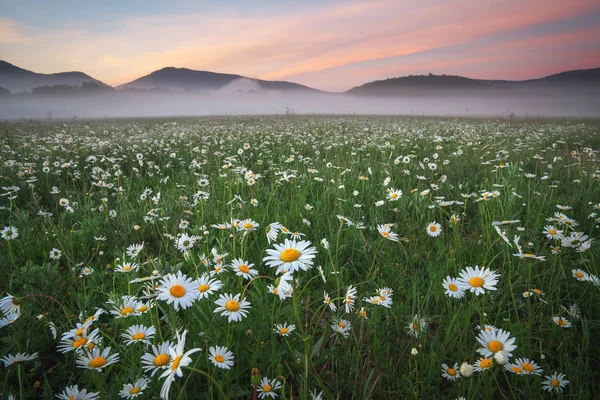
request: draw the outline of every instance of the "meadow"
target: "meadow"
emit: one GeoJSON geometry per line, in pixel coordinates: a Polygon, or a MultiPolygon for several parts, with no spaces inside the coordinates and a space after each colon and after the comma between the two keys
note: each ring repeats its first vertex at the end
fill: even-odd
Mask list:
{"type": "Polygon", "coordinates": [[[1,391],[3,398],[144,399],[526,399],[549,398],[588,399],[600,397],[600,251],[597,240],[600,217],[600,123],[594,121],[305,116],[10,122],[0,125],[1,158],[0,173],[0,327],[1,391]]]}

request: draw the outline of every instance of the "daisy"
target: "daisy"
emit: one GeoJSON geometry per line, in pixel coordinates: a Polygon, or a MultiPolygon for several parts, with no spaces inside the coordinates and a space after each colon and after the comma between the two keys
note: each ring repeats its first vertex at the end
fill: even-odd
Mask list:
{"type": "Polygon", "coordinates": [[[0,320],[0,328],[10,325],[16,321],[20,316],[20,314],[16,313],[8,313],[10,314],[5,314],[0,320]]]}
{"type": "Polygon", "coordinates": [[[324,299],[323,303],[328,305],[331,310],[331,311],[335,312],[337,311],[337,307],[336,306],[332,301],[329,294],[325,291],[324,292],[324,299]]]}
{"type": "Polygon", "coordinates": [[[296,329],[296,325],[289,325],[286,323],[282,324],[275,324],[275,327],[273,331],[280,336],[284,337],[290,335],[292,331],[296,329]]]}
{"type": "Polygon", "coordinates": [[[186,233],[183,233],[177,240],[176,247],[177,245],[178,250],[182,252],[186,252],[190,250],[194,246],[195,242],[200,238],[194,235],[190,236],[186,233]]]}
{"type": "Polygon", "coordinates": [[[447,276],[442,283],[445,290],[445,294],[449,297],[456,298],[461,298],[464,296],[465,290],[464,286],[458,279],[447,276]]]}
{"type": "Polygon", "coordinates": [[[431,222],[431,224],[430,222],[426,228],[427,234],[431,237],[436,237],[440,235],[442,231],[441,226],[440,224],[435,221],[431,222]]]}
{"type": "Polygon", "coordinates": [[[505,352],[508,357],[512,357],[511,351],[515,350],[518,347],[514,345],[515,339],[510,337],[510,333],[501,329],[490,331],[484,329],[480,331],[477,340],[483,347],[476,351],[485,357],[489,357],[498,352],[505,352]]]}
{"type": "Polygon", "coordinates": [[[588,281],[589,279],[589,274],[586,272],[580,269],[573,269],[572,272],[573,276],[579,281],[588,281]]]}
{"type": "Polygon", "coordinates": [[[493,366],[493,362],[491,358],[484,357],[475,362],[473,369],[476,372],[482,372],[488,369],[493,366]]]}
{"type": "Polygon", "coordinates": [[[19,236],[18,229],[14,227],[10,226],[5,226],[0,232],[0,237],[1,235],[2,239],[7,240],[7,241],[15,239],[19,236]]]}
{"type": "Polygon", "coordinates": [[[421,318],[417,313],[414,317],[412,322],[407,325],[407,329],[409,336],[413,336],[416,338],[418,338],[424,334],[427,326],[427,322],[426,322],[425,318],[421,318]]]}
{"type": "Polygon", "coordinates": [[[131,245],[127,247],[127,255],[128,257],[133,258],[137,257],[142,250],[144,246],[144,245],[143,241],[142,243],[136,244],[131,245]]]}
{"type": "Polygon", "coordinates": [[[212,294],[220,289],[223,285],[221,281],[217,279],[212,278],[208,275],[205,274],[193,282],[193,287],[196,287],[196,295],[199,300],[204,298],[208,298],[210,294],[212,294]]]}
{"type": "Polygon", "coordinates": [[[397,201],[402,195],[403,194],[401,190],[397,189],[393,189],[391,188],[387,190],[387,195],[386,197],[388,201],[397,201]]]}
{"type": "Polygon", "coordinates": [[[224,369],[230,369],[234,364],[234,360],[233,362],[234,357],[232,352],[228,351],[226,347],[217,346],[213,346],[209,348],[209,357],[210,361],[217,367],[224,369]]]}
{"type": "Polygon", "coordinates": [[[250,308],[250,304],[245,298],[240,301],[241,294],[236,294],[235,296],[231,294],[221,294],[219,298],[215,303],[218,307],[214,310],[214,313],[219,313],[220,311],[222,316],[228,316],[228,322],[237,321],[241,321],[248,313],[248,308],[250,308]]]}
{"type": "Polygon", "coordinates": [[[258,275],[258,271],[252,268],[255,264],[250,264],[246,261],[245,261],[240,258],[232,259],[231,267],[236,274],[236,276],[241,276],[245,279],[251,279],[255,276],[258,275]]]}
{"type": "Polygon", "coordinates": [[[348,338],[350,333],[351,324],[349,320],[339,319],[341,320],[334,321],[331,326],[334,331],[339,333],[343,335],[345,337],[343,338],[348,338]]]}
{"type": "Polygon", "coordinates": [[[484,267],[475,266],[475,268],[469,267],[462,271],[461,270],[459,281],[464,287],[478,296],[478,295],[486,293],[484,289],[491,290],[496,290],[495,284],[497,284],[499,275],[484,267]]]}
{"type": "Polygon", "coordinates": [[[18,353],[15,355],[10,355],[10,354],[0,359],[3,363],[5,367],[8,367],[12,365],[34,360],[38,358],[38,353],[29,354],[23,353],[18,353]]]}
{"type": "Polygon", "coordinates": [[[266,235],[270,246],[271,242],[276,240],[278,236],[279,232],[282,227],[282,226],[279,222],[276,222],[269,224],[266,231],[266,235]]]}
{"type": "Polygon", "coordinates": [[[128,346],[134,343],[139,342],[147,344],[150,344],[150,339],[152,339],[156,333],[156,329],[154,326],[146,327],[142,325],[133,325],[127,329],[126,333],[120,335],[126,339],[127,339],[126,344],[128,346]]]}
{"type": "Polygon", "coordinates": [[[345,304],[345,312],[349,314],[353,311],[356,298],[357,290],[352,286],[354,285],[350,285],[347,290],[344,302],[345,304]]]}
{"type": "Polygon", "coordinates": [[[181,377],[183,376],[183,372],[181,368],[190,364],[192,360],[189,356],[196,352],[201,351],[201,348],[194,348],[184,353],[185,342],[187,331],[186,329],[180,337],[178,332],[176,333],[177,339],[177,346],[169,348],[170,358],[171,360],[167,369],[163,373],[159,378],[166,378],[166,379],[161,389],[160,398],[167,400],[168,398],[170,387],[176,376],[181,377]]]}
{"type": "Polygon", "coordinates": [[[238,231],[243,231],[246,233],[256,230],[260,225],[256,222],[251,219],[247,219],[240,221],[238,227],[238,231]]]}
{"type": "Polygon", "coordinates": [[[459,372],[458,369],[459,368],[457,363],[456,363],[451,367],[450,367],[446,364],[442,364],[442,377],[443,377],[451,381],[455,381],[457,379],[461,377],[459,372]]]}
{"type": "Polygon", "coordinates": [[[122,389],[118,394],[123,398],[132,399],[137,397],[143,394],[143,390],[147,388],[150,379],[146,378],[140,378],[133,384],[124,384],[122,389]]]}
{"type": "Polygon", "coordinates": [[[274,244],[275,249],[267,249],[266,251],[268,255],[262,259],[270,267],[277,267],[276,274],[280,274],[282,272],[294,272],[300,270],[305,271],[313,266],[313,259],[317,252],[316,247],[308,247],[312,244],[307,241],[300,241],[285,239],[284,244],[274,244]]]}
{"type": "Polygon", "coordinates": [[[125,318],[133,316],[137,316],[141,314],[141,312],[137,310],[144,305],[138,300],[133,296],[124,296],[119,300],[110,300],[107,302],[113,306],[113,310],[109,310],[111,314],[115,315],[116,318],[125,318]]]}
{"type": "Polygon", "coordinates": [[[85,350],[89,350],[101,342],[99,337],[100,333],[98,328],[88,334],[86,328],[79,328],[74,333],[71,331],[66,332],[62,335],[60,344],[57,348],[59,352],[66,353],[72,351],[79,353],[81,353],[85,350]]]}
{"type": "Polygon", "coordinates": [[[49,255],[50,259],[54,260],[58,260],[60,259],[62,255],[62,251],[58,249],[54,248],[49,252],[49,255]]]}
{"type": "Polygon", "coordinates": [[[169,349],[172,345],[172,343],[168,341],[156,346],[152,344],[152,353],[146,353],[141,357],[142,363],[142,367],[145,373],[151,372],[151,377],[153,377],[159,370],[163,370],[167,368],[171,360],[169,349]]]}
{"type": "Polygon", "coordinates": [[[173,303],[176,311],[179,310],[179,307],[185,309],[191,306],[196,298],[196,294],[195,289],[192,283],[192,279],[183,274],[180,270],[175,274],[169,274],[163,277],[157,290],[159,293],[157,299],[164,300],[169,304],[173,303]]]}
{"type": "Polygon", "coordinates": [[[61,394],[57,395],[57,398],[61,400],[95,400],[99,398],[99,392],[92,392],[88,393],[86,389],[79,390],[77,385],[72,385],[74,386],[69,386],[65,388],[61,394]]]}
{"type": "Polygon", "coordinates": [[[5,314],[20,314],[20,301],[18,298],[7,293],[7,296],[3,297],[0,301],[0,311],[5,314]]]}
{"type": "Polygon", "coordinates": [[[557,316],[553,317],[553,319],[555,324],[563,328],[570,328],[572,325],[570,321],[569,321],[565,318],[557,316]]]}
{"type": "Polygon", "coordinates": [[[542,390],[547,391],[563,392],[565,386],[571,382],[565,379],[566,375],[561,373],[554,372],[552,375],[545,376],[546,380],[541,382],[542,384],[542,390]]]}
{"type": "Polygon", "coordinates": [[[550,225],[546,225],[544,228],[543,234],[545,234],[548,239],[562,239],[563,230],[559,230],[555,227],[550,225]]]}
{"type": "Polygon", "coordinates": [[[262,399],[269,397],[274,399],[279,396],[273,391],[281,389],[282,385],[276,378],[270,380],[266,377],[263,377],[260,382],[257,388],[259,398],[262,399]]]}
{"type": "Polygon", "coordinates": [[[101,371],[104,368],[119,361],[119,353],[111,354],[110,355],[111,347],[106,347],[102,352],[97,348],[93,348],[91,351],[81,355],[79,355],[76,361],[78,367],[82,368],[93,369],[97,371],[101,371]]]}
{"type": "Polygon", "coordinates": [[[506,370],[519,374],[528,375],[540,375],[543,371],[541,367],[537,363],[526,358],[518,358],[514,364],[506,364],[505,367],[506,370]]]}
{"type": "Polygon", "coordinates": [[[141,266],[137,263],[123,262],[122,264],[118,265],[116,269],[114,270],[117,272],[126,273],[131,272],[136,270],[141,266]]]}
{"type": "Polygon", "coordinates": [[[398,234],[391,232],[391,226],[387,224],[381,224],[377,226],[377,229],[380,234],[380,235],[389,240],[392,241],[398,242],[398,234]]]}

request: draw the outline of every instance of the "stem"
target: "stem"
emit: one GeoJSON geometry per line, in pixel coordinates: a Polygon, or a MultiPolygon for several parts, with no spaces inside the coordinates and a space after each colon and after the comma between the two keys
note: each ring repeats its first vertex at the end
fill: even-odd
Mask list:
{"type": "Polygon", "coordinates": [[[216,386],[220,394],[220,398],[226,400],[230,399],[227,397],[219,383],[213,378],[209,375],[203,371],[192,367],[186,366],[182,368],[184,368],[193,372],[195,372],[206,377],[210,382],[216,386]]]}

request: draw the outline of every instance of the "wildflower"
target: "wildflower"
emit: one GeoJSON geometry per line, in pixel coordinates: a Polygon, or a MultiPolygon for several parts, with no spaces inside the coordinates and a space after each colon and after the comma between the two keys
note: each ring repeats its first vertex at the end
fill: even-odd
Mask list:
{"type": "Polygon", "coordinates": [[[462,271],[461,270],[459,281],[467,289],[478,296],[478,295],[486,293],[484,289],[489,290],[496,290],[497,279],[499,275],[484,267],[475,266],[475,268],[469,267],[462,271]]]}
{"type": "Polygon", "coordinates": [[[65,388],[61,394],[57,395],[57,398],[61,400],[95,400],[99,398],[99,392],[90,392],[88,393],[86,389],[79,390],[77,385],[73,385],[65,388]]]}
{"type": "Polygon", "coordinates": [[[21,314],[20,307],[20,300],[16,297],[9,294],[0,300],[0,311],[5,314],[21,314]]]}
{"type": "Polygon", "coordinates": [[[140,265],[136,263],[124,262],[123,263],[118,265],[115,269],[116,272],[126,273],[137,270],[140,266],[140,265]]]}
{"type": "Polygon", "coordinates": [[[221,281],[214,278],[212,278],[208,275],[203,275],[193,282],[192,286],[196,288],[196,295],[199,300],[204,298],[208,298],[210,294],[212,294],[220,289],[223,285],[221,281]]]}
{"type": "Polygon", "coordinates": [[[61,337],[61,341],[57,349],[59,352],[66,353],[71,351],[75,351],[79,353],[83,352],[84,349],[92,349],[95,345],[99,343],[99,337],[100,333],[98,328],[88,334],[87,329],[85,325],[77,324],[80,326],[74,330],[65,332],[61,337]]]}
{"type": "Polygon", "coordinates": [[[177,338],[177,343],[175,347],[170,347],[169,350],[171,360],[167,369],[163,373],[159,378],[166,378],[161,389],[160,395],[161,399],[168,400],[168,398],[170,387],[176,376],[181,377],[183,376],[183,372],[181,368],[190,364],[192,360],[189,356],[196,352],[201,351],[201,348],[194,348],[185,352],[184,351],[187,330],[185,330],[182,335],[176,334],[177,338]]]}
{"type": "Polygon", "coordinates": [[[277,267],[276,275],[282,272],[294,272],[300,270],[306,271],[308,269],[312,267],[314,258],[316,253],[316,248],[312,247],[310,242],[306,241],[298,241],[285,239],[284,244],[274,244],[275,249],[267,249],[266,251],[268,255],[262,259],[269,267],[277,267]]]}
{"type": "Polygon", "coordinates": [[[484,357],[475,362],[473,369],[476,372],[482,372],[488,369],[493,366],[493,362],[491,358],[484,357]]]}
{"type": "Polygon", "coordinates": [[[255,276],[258,275],[258,271],[252,268],[255,264],[250,264],[246,261],[245,261],[240,258],[232,259],[231,267],[235,272],[237,276],[241,276],[245,279],[251,279],[255,276]]]}
{"type": "Polygon", "coordinates": [[[339,333],[343,335],[345,337],[343,338],[348,338],[350,333],[351,324],[349,320],[339,319],[341,320],[334,321],[331,326],[334,331],[339,333]]]}
{"type": "Polygon", "coordinates": [[[540,375],[543,371],[541,367],[537,363],[526,358],[519,358],[513,363],[506,364],[504,367],[506,370],[520,375],[540,375]]]}
{"type": "Polygon", "coordinates": [[[29,354],[23,353],[18,353],[15,355],[10,355],[10,354],[0,359],[3,363],[4,367],[8,367],[12,365],[34,360],[38,358],[38,353],[29,354]]]}
{"type": "Polygon", "coordinates": [[[142,325],[133,325],[127,329],[127,333],[121,334],[122,337],[127,338],[126,345],[130,345],[137,342],[141,342],[149,345],[151,340],[156,332],[156,328],[154,326],[146,327],[142,325]]]}
{"type": "Polygon", "coordinates": [[[388,201],[397,201],[402,195],[403,194],[401,190],[397,189],[391,189],[391,188],[387,190],[387,195],[386,197],[388,201]]]}
{"type": "Polygon", "coordinates": [[[541,382],[542,384],[542,390],[551,392],[553,391],[557,393],[559,392],[563,392],[565,386],[571,382],[565,379],[566,375],[561,373],[554,372],[552,375],[545,376],[546,380],[541,382]]]}
{"type": "Polygon", "coordinates": [[[279,396],[273,391],[281,389],[282,385],[276,378],[270,380],[266,377],[263,377],[260,382],[257,389],[258,393],[258,398],[263,399],[269,397],[274,399],[279,396]]]}
{"type": "Polygon", "coordinates": [[[376,227],[381,235],[382,236],[388,240],[398,242],[398,234],[395,233],[390,231],[391,227],[389,224],[381,224],[376,227]]]}
{"type": "Polygon", "coordinates": [[[250,304],[245,298],[240,301],[241,294],[236,294],[235,296],[231,294],[222,294],[216,302],[215,300],[215,304],[219,306],[214,311],[215,314],[220,312],[222,316],[228,316],[228,322],[237,321],[241,321],[248,313],[248,309],[250,308],[250,304]]]}
{"type": "Polygon", "coordinates": [[[232,352],[228,351],[226,347],[217,346],[209,347],[209,354],[210,352],[209,358],[212,363],[216,366],[223,369],[230,369],[234,364],[234,360],[233,362],[234,357],[232,352]]]}
{"type": "Polygon", "coordinates": [[[413,336],[416,338],[418,338],[424,334],[427,326],[427,323],[425,319],[416,314],[413,318],[412,322],[411,322],[407,325],[407,329],[409,336],[413,336]]]}
{"type": "Polygon", "coordinates": [[[513,355],[510,353],[518,347],[514,345],[515,338],[510,338],[510,333],[501,329],[490,331],[484,329],[480,331],[477,340],[483,347],[476,351],[485,357],[489,357],[498,352],[505,352],[509,358],[513,355]]]}
{"type": "Polygon", "coordinates": [[[351,313],[354,307],[354,305],[356,298],[357,290],[351,285],[350,285],[347,290],[344,302],[345,304],[345,312],[347,313],[351,313]]]}
{"type": "Polygon", "coordinates": [[[141,314],[139,310],[144,304],[138,300],[133,296],[124,296],[118,300],[110,300],[107,302],[113,306],[113,310],[109,310],[111,314],[115,315],[116,318],[125,318],[133,316],[137,316],[141,314]]]}
{"type": "Polygon", "coordinates": [[[335,312],[337,311],[337,307],[336,306],[332,301],[329,294],[325,291],[324,292],[324,299],[323,303],[327,304],[331,310],[331,311],[335,312]]]}
{"type": "Polygon", "coordinates": [[[167,341],[157,346],[152,345],[152,353],[146,353],[141,357],[142,363],[142,367],[145,373],[151,372],[151,377],[153,377],[159,370],[163,370],[167,368],[171,360],[169,349],[172,345],[171,342],[167,341]]]}
{"type": "Polygon", "coordinates": [[[18,229],[12,226],[6,226],[1,230],[0,231],[0,235],[2,239],[7,240],[7,241],[16,239],[19,236],[18,229]]]}
{"type": "Polygon", "coordinates": [[[144,247],[144,243],[143,242],[141,243],[135,244],[128,246],[127,251],[127,256],[131,258],[133,258],[137,257],[143,248],[144,247]]]}
{"type": "Polygon", "coordinates": [[[546,225],[544,228],[543,234],[545,234],[548,239],[562,239],[563,230],[559,230],[555,227],[550,225],[546,225]]]}
{"type": "Polygon", "coordinates": [[[82,368],[93,369],[99,371],[108,366],[115,363],[119,360],[119,353],[111,354],[110,355],[111,347],[107,347],[101,352],[98,348],[94,348],[89,352],[79,355],[76,362],[78,367],[82,368]]]}
{"type": "Polygon", "coordinates": [[[446,364],[442,364],[442,377],[443,377],[451,381],[453,381],[461,377],[460,375],[459,368],[457,363],[456,363],[451,367],[450,367],[446,364]]]}
{"type": "Polygon", "coordinates": [[[556,316],[552,318],[555,324],[563,328],[570,328],[572,325],[570,321],[563,317],[556,316]]]}
{"type": "Polygon", "coordinates": [[[447,276],[444,280],[442,284],[445,290],[445,294],[449,297],[456,298],[460,298],[464,296],[465,291],[464,284],[459,281],[458,279],[447,276]]]}
{"type": "Polygon", "coordinates": [[[435,221],[432,221],[426,228],[427,234],[431,237],[436,237],[440,235],[442,231],[441,226],[440,224],[435,221]]]}
{"type": "Polygon", "coordinates": [[[274,332],[278,334],[280,336],[288,336],[293,331],[297,328],[295,325],[289,325],[286,323],[282,324],[275,324],[274,332]]]}
{"type": "Polygon", "coordinates": [[[467,363],[468,362],[463,362],[460,367],[460,369],[459,371],[461,376],[465,378],[469,378],[473,373],[473,366],[467,363]]]}
{"type": "Polygon", "coordinates": [[[62,255],[62,251],[58,249],[54,248],[49,252],[49,258],[56,261],[60,259],[62,255]]]}
{"type": "Polygon", "coordinates": [[[196,295],[192,283],[192,279],[183,274],[180,270],[175,274],[169,274],[163,277],[160,282],[160,286],[157,289],[159,293],[157,299],[167,301],[168,304],[174,304],[175,311],[179,310],[179,307],[185,309],[191,306],[196,298],[196,295]]]}
{"type": "Polygon", "coordinates": [[[269,224],[267,228],[266,234],[269,245],[271,244],[271,242],[276,240],[278,236],[279,232],[282,227],[281,223],[275,222],[270,224],[269,224]]]}
{"type": "Polygon", "coordinates": [[[135,383],[131,384],[124,384],[122,389],[118,394],[123,398],[132,399],[142,395],[144,390],[147,388],[150,379],[146,378],[139,378],[135,383]]]}

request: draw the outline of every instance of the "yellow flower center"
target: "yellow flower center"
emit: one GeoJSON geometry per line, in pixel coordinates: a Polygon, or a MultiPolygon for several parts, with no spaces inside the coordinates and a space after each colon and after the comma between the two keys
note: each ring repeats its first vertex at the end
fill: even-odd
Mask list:
{"type": "Polygon", "coordinates": [[[239,266],[239,270],[244,273],[248,273],[249,271],[249,267],[247,265],[243,264],[239,266]]]}
{"type": "Polygon", "coordinates": [[[289,262],[296,261],[300,256],[300,252],[294,248],[290,248],[283,251],[280,256],[281,261],[285,262],[289,262]]]}
{"type": "Polygon", "coordinates": [[[447,287],[451,290],[451,291],[456,292],[458,289],[457,285],[456,285],[452,283],[447,287]]]}
{"type": "Polygon", "coordinates": [[[121,313],[122,316],[126,316],[130,314],[135,312],[135,310],[131,307],[126,307],[122,309],[120,313],[121,313]]]}
{"type": "Polygon", "coordinates": [[[174,297],[179,298],[183,297],[186,293],[186,291],[184,287],[180,285],[175,285],[170,288],[170,294],[174,297]]]}
{"type": "Polygon", "coordinates": [[[567,321],[563,318],[559,318],[558,321],[559,325],[563,326],[567,325],[567,321]]]}
{"type": "Polygon", "coordinates": [[[524,363],[521,365],[524,370],[528,372],[532,373],[536,370],[535,369],[530,363],[524,363]]]}
{"type": "Polygon", "coordinates": [[[84,330],[84,328],[80,328],[76,331],[75,335],[77,336],[81,336],[83,334],[84,330]]]}
{"type": "Polygon", "coordinates": [[[446,372],[447,372],[448,375],[453,377],[456,376],[456,370],[452,368],[448,368],[446,372]]]}
{"type": "Polygon", "coordinates": [[[495,353],[499,351],[503,350],[503,344],[500,342],[496,340],[493,340],[488,343],[488,349],[493,352],[495,353]]]}
{"type": "Polygon", "coordinates": [[[216,355],[215,357],[215,361],[219,363],[223,363],[225,359],[224,358],[222,355],[216,355]]]}
{"type": "Polygon", "coordinates": [[[145,333],[140,332],[133,335],[132,338],[134,340],[142,340],[146,338],[146,337],[145,333]]]}
{"type": "Polygon", "coordinates": [[[281,327],[283,328],[280,328],[279,332],[283,335],[287,334],[290,331],[285,327],[281,327]]]}
{"type": "Polygon", "coordinates": [[[437,230],[436,226],[432,225],[431,225],[429,229],[430,229],[431,232],[436,232],[437,230]]]}
{"type": "Polygon", "coordinates": [[[127,271],[131,270],[131,267],[129,266],[125,266],[124,265],[123,270],[127,271]]]}
{"type": "Polygon", "coordinates": [[[134,394],[136,394],[140,392],[141,390],[141,388],[137,387],[135,387],[131,389],[129,393],[133,395],[134,394]]]}
{"type": "Polygon", "coordinates": [[[397,193],[393,193],[391,196],[392,199],[395,199],[399,196],[398,195],[397,193]]]}
{"type": "Polygon", "coordinates": [[[153,362],[156,367],[161,367],[169,363],[170,359],[170,355],[166,354],[163,353],[156,356],[153,362]]]}
{"type": "Polygon", "coordinates": [[[89,322],[90,321],[95,319],[95,316],[91,316],[87,318],[84,322],[85,323],[89,322]]]}
{"type": "Polygon", "coordinates": [[[339,328],[344,329],[346,328],[346,324],[343,322],[339,322],[338,325],[339,328]]]}
{"type": "Polygon", "coordinates": [[[202,284],[198,287],[198,291],[202,293],[208,291],[210,288],[210,286],[206,284],[202,284]]]}
{"type": "Polygon", "coordinates": [[[225,305],[225,307],[228,311],[233,312],[238,311],[240,307],[239,303],[238,302],[234,300],[229,300],[225,305]]]}
{"type": "Polygon", "coordinates": [[[560,385],[560,381],[556,379],[552,380],[550,384],[554,388],[558,387],[560,385]]]}
{"type": "Polygon", "coordinates": [[[107,361],[104,357],[95,357],[90,361],[89,366],[93,368],[100,368],[106,365],[107,361]]]}
{"type": "Polygon", "coordinates": [[[144,305],[143,305],[138,308],[138,312],[144,312],[148,310],[148,307],[144,305]]]}
{"type": "Polygon", "coordinates": [[[180,356],[175,357],[170,368],[173,371],[179,368],[180,363],[182,358],[183,358],[183,355],[178,355],[180,356]]]}
{"type": "Polygon", "coordinates": [[[491,367],[493,363],[491,362],[493,361],[487,358],[485,358],[481,360],[480,364],[480,368],[484,368],[483,369],[491,367]]]}
{"type": "Polygon", "coordinates": [[[516,373],[520,373],[519,374],[523,373],[523,370],[520,368],[516,366],[515,366],[511,368],[511,371],[516,373]]]}
{"type": "Polygon", "coordinates": [[[251,223],[245,223],[244,226],[245,229],[249,229],[253,228],[253,224],[251,223]]]}
{"type": "Polygon", "coordinates": [[[470,277],[469,284],[473,287],[481,287],[484,285],[484,281],[482,278],[478,277],[472,277],[471,279],[470,277]]]}
{"type": "Polygon", "coordinates": [[[72,347],[77,348],[78,348],[86,344],[87,343],[87,339],[85,338],[81,338],[73,342],[72,347]]]}
{"type": "Polygon", "coordinates": [[[266,392],[271,392],[272,388],[269,384],[265,384],[263,387],[263,391],[266,392]]]}
{"type": "Polygon", "coordinates": [[[418,331],[419,329],[418,323],[417,322],[413,322],[412,325],[412,327],[414,331],[418,331]]]}
{"type": "Polygon", "coordinates": [[[551,229],[547,232],[551,235],[556,235],[557,233],[557,231],[553,229],[551,229]]]}
{"type": "Polygon", "coordinates": [[[383,237],[384,235],[384,237],[389,239],[390,238],[390,234],[388,232],[384,231],[380,234],[382,234],[383,237]]]}
{"type": "Polygon", "coordinates": [[[581,272],[579,271],[575,273],[576,277],[581,278],[585,275],[581,272]]]}

